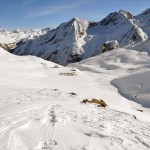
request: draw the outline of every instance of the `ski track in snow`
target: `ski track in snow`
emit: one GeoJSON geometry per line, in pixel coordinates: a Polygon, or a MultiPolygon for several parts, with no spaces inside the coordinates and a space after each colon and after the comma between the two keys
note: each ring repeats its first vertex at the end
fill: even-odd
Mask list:
{"type": "Polygon", "coordinates": [[[42,89],[40,90],[17,90],[18,95],[20,99],[26,99],[31,98],[33,101],[31,106],[26,106],[22,108],[18,108],[14,111],[10,113],[0,116],[0,149],[4,149],[2,148],[13,150],[13,149],[17,150],[21,149],[26,150],[30,149],[37,150],[70,149],[92,150],[97,149],[122,149],[124,150],[129,149],[135,149],[137,146],[140,149],[150,149],[150,125],[141,121],[135,120],[134,116],[124,113],[113,110],[108,107],[106,108],[100,108],[94,105],[80,104],[80,97],[76,97],[76,101],[74,97],[69,96],[69,94],[53,90],[47,89],[42,89]],[[81,134],[82,139],[74,139],[73,137],[79,134],[81,134]],[[42,103],[37,100],[34,102],[35,98],[40,99],[45,101],[42,103]],[[62,96],[67,98],[65,103],[63,98],[62,100],[62,96]],[[81,142],[84,138],[85,140],[83,143],[81,142]],[[29,97],[30,94],[33,97],[29,97]]]}

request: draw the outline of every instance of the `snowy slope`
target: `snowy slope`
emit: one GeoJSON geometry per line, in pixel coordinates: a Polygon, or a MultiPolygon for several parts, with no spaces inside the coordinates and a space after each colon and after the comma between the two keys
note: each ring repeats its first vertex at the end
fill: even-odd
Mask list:
{"type": "MultiPolygon", "coordinates": [[[[111,83],[112,80],[135,73],[149,70],[150,59],[147,53],[133,51],[131,50],[119,49],[91,58],[75,64],[70,64],[71,67],[63,67],[51,62],[32,56],[15,56],[1,49],[0,50],[0,105],[0,149],[5,150],[40,150],[44,149],[53,150],[70,150],[74,149],[83,150],[111,150],[132,150],[139,149],[146,150],[150,149],[150,121],[149,117],[150,113],[149,108],[145,108],[136,102],[130,101],[118,93],[118,91],[111,83]],[[93,98],[102,99],[109,105],[105,108],[99,107],[93,104],[82,104],[81,101],[86,98],[93,98]],[[72,92],[76,93],[76,95],[70,93],[72,92]],[[142,112],[136,110],[144,110],[142,112]],[[77,67],[78,69],[74,68],[73,66],[77,67]]],[[[149,81],[146,84],[147,89],[149,89],[149,81]]],[[[145,76],[141,76],[140,81],[145,76]]],[[[128,78],[124,80],[128,82],[128,78]]],[[[134,87],[131,88],[133,91],[134,87]]],[[[133,84],[135,84],[133,79],[133,84]]]]}
{"type": "Polygon", "coordinates": [[[134,45],[126,47],[129,49],[133,49],[139,51],[144,51],[149,53],[150,55],[150,39],[147,40],[143,42],[138,43],[134,45]]]}
{"type": "Polygon", "coordinates": [[[103,74],[99,76],[99,79],[102,78],[102,85],[105,80],[105,79],[110,81],[113,85],[117,87],[119,92],[120,93],[125,97],[128,99],[132,100],[146,107],[150,108],[150,97],[149,93],[150,89],[149,75],[150,67],[150,58],[146,52],[139,52],[131,50],[122,49],[118,49],[108,53],[101,55],[85,60],[79,63],[74,65],[76,67],[80,69],[80,70],[91,71],[96,73],[100,73],[103,74]]]}
{"type": "Polygon", "coordinates": [[[98,54],[101,52],[101,48],[104,42],[113,40],[117,40],[121,47],[131,46],[140,42],[146,41],[148,38],[149,30],[144,28],[138,23],[138,19],[128,12],[121,10],[121,11],[112,13],[107,16],[99,22],[89,22],[83,19],[79,18],[75,18],[68,22],[62,24],[55,29],[40,37],[33,40],[30,40],[26,42],[21,44],[15,49],[13,53],[19,55],[34,55],[42,58],[48,60],[58,63],[62,65],[65,65],[72,62],[77,62],[81,60],[85,59],[98,54]]]}
{"type": "MultiPolygon", "coordinates": [[[[149,94],[150,88],[149,78],[150,76],[150,71],[141,71],[118,79],[113,80],[113,85],[114,85],[118,88],[119,92],[127,97],[129,98],[127,99],[131,99],[141,104],[145,107],[146,107],[150,108],[150,92],[149,94]]],[[[146,66],[149,68],[150,68],[150,66],[146,66]]]]}

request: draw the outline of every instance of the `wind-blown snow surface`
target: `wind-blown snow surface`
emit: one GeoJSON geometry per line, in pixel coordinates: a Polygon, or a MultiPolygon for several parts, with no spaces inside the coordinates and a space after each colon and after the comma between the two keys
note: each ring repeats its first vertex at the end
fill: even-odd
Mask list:
{"type": "MultiPolygon", "coordinates": [[[[0,124],[0,149],[5,150],[90,150],[132,150],[139,149],[146,150],[150,149],[150,120],[149,118],[150,112],[148,108],[144,108],[139,104],[129,100],[120,95],[115,87],[111,83],[112,80],[120,80],[122,76],[128,76],[130,73],[143,72],[149,71],[149,67],[150,59],[147,53],[132,51],[133,50],[118,49],[89,59],[76,64],[71,64],[70,67],[63,67],[36,57],[28,56],[15,56],[0,49],[0,124]],[[99,98],[104,99],[109,106],[105,108],[98,107],[93,104],[82,104],[81,101],[86,98],[99,98]],[[73,96],[71,92],[78,94],[73,96]],[[138,111],[136,109],[143,110],[143,112],[138,111]],[[78,69],[74,68],[75,65],[78,69]]],[[[150,87],[148,81],[146,86],[150,87]]],[[[123,85],[120,82],[119,87],[123,85]]],[[[142,81],[143,76],[139,79],[142,81]]]]}
{"type": "MultiPolygon", "coordinates": [[[[137,102],[142,104],[143,106],[148,107],[150,108],[150,82],[149,84],[150,71],[144,71],[142,72],[137,72],[127,76],[117,79],[112,82],[116,87],[118,87],[120,93],[121,93],[137,102]]],[[[149,65],[148,67],[150,67],[149,65]]]]}

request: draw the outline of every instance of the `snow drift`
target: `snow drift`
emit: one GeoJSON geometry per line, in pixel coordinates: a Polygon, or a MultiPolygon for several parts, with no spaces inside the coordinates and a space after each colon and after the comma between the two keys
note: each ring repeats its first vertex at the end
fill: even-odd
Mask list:
{"type": "MultiPolygon", "coordinates": [[[[129,99],[133,100],[138,103],[139,103],[145,107],[146,107],[150,108],[150,84],[149,79],[150,75],[150,71],[146,71],[142,72],[138,72],[121,78],[113,80],[112,83],[112,84],[118,88],[118,90],[121,94],[129,99]]],[[[150,67],[149,65],[148,67],[150,67]]]]}

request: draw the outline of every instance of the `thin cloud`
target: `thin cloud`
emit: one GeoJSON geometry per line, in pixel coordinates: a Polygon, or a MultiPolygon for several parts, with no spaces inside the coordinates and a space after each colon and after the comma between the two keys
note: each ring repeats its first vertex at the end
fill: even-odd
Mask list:
{"type": "Polygon", "coordinates": [[[38,0],[24,0],[23,5],[24,6],[30,5],[29,4],[34,2],[38,0]]]}
{"type": "Polygon", "coordinates": [[[80,6],[81,5],[82,5],[91,1],[92,0],[80,0],[76,2],[71,4],[56,6],[52,6],[44,8],[41,9],[40,12],[35,12],[26,16],[25,18],[29,18],[36,17],[44,16],[59,12],[65,11],[67,9],[72,9],[80,6]]]}

